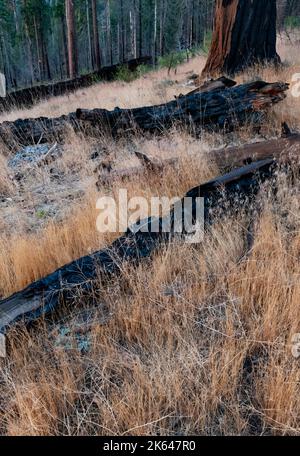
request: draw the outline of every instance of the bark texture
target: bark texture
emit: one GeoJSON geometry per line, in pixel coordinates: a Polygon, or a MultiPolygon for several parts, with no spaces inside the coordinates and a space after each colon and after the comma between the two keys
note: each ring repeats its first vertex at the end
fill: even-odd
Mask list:
{"type": "Polygon", "coordinates": [[[202,74],[204,76],[225,73],[232,75],[257,62],[270,62],[279,63],[280,59],[276,51],[276,29],[277,17],[276,0],[217,0],[216,4],[214,30],[211,48],[207,62],[202,74]]]}

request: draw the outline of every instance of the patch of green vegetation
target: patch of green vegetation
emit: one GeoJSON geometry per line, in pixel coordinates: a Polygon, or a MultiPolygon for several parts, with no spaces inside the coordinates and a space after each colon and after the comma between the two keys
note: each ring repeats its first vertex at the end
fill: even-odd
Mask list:
{"type": "Polygon", "coordinates": [[[137,78],[138,76],[137,70],[136,72],[131,72],[126,64],[118,66],[118,67],[115,78],[117,80],[127,82],[131,82],[137,78]]]}
{"type": "Polygon", "coordinates": [[[139,65],[136,72],[137,73],[137,77],[140,77],[154,70],[153,66],[149,65],[141,64],[143,65],[139,65]]]}
{"type": "Polygon", "coordinates": [[[36,212],[36,217],[41,220],[46,218],[48,214],[47,213],[45,210],[41,209],[36,212]]]}
{"type": "Polygon", "coordinates": [[[178,66],[184,62],[187,57],[187,55],[186,51],[182,51],[178,52],[174,52],[158,58],[158,64],[159,68],[167,68],[170,72],[173,68],[175,70],[178,66]]]}
{"type": "Polygon", "coordinates": [[[293,29],[300,28],[300,17],[296,16],[288,16],[285,20],[285,26],[288,28],[293,29]]]}
{"type": "Polygon", "coordinates": [[[93,74],[89,77],[91,77],[91,80],[93,84],[96,83],[101,82],[101,77],[96,74],[93,74]]]}

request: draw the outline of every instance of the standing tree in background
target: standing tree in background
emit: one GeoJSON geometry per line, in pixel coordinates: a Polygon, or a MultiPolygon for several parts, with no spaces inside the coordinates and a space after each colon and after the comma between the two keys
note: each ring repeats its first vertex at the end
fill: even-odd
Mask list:
{"type": "Polygon", "coordinates": [[[74,78],[78,72],[78,62],[77,49],[76,40],[75,19],[74,4],[74,0],[65,0],[66,14],[67,31],[68,41],[68,55],[69,77],[74,78]]]}
{"type": "Polygon", "coordinates": [[[106,17],[106,45],[107,51],[106,49],[106,54],[109,58],[108,62],[111,66],[113,63],[113,42],[112,37],[111,16],[111,9],[110,0],[106,0],[106,13],[105,11],[106,17]]]}
{"type": "Polygon", "coordinates": [[[279,63],[280,59],[276,51],[276,31],[277,15],[276,0],[216,0],[215,19],[213,38],[210,53],[205,67],[203,71],[204,76],[208,75],[213,76],[219,73],[224,73],[233,74],[249,66],[258,62],[268,62],[279,63]]]}
{"type": "Polygon", "coordinates": [[[97,6],[97,2],[96,0],[92,0],[92,7],[93,27],[93,33],[94,53],[94,58],[95,66],[96,70],[99,70],[101,66],[100,44],[99,41],[98,23],[97,6]]]}

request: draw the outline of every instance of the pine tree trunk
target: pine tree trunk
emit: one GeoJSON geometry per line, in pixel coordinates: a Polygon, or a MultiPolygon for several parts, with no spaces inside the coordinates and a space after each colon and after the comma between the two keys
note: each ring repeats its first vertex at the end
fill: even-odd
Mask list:
{"type": "Polygon", "coordinates": [[[65,4],[66,8],[66,21],[67,25],[68,45],[68,56],[69,72],[69,76],[72,80],[77,74],[78,67],[77,66],[77,59],[76,38],[75,27],[74,4],[74,0],[66,0],[65,4]]]}
{"type": "Polygon", "coordinates": [[[94,55],[96,70],[99,70],[101,66],[100,46],[99,41],[98,23],[97,12],[97,7],[96,0],[92,0],[92,7],[93,27],[93,31],[94,51],[94,55]]]}
{"type": "Polygon", "coordinates": [[[139,57],[142,57],[143,51],[143,28],[142,13],[143,15],[142,6],[142,0],[139,0],[139,57]]]}
{"type": "Polygon", "coordinates": [[[110,0],[106,0],[106,23],[107,43],[107,55],[109,58],[110,65],[114,64],[113,63],[113,45],[112,41],[111,22],[111,13],[110,0]]]}
{"type": "Polygon", "coordinates": [[[124,8],[124,4],[123,0],[121,0],[120,6],[121,22],[121,36],[122,54],[122,62],[125,62],[127,55],[127,49],[126,34],[124,17],[125,13],[124,8]]]}
{"type": "Polygon", "coordinates": [[[276,0],[217,0],[216,3],[214,33],[210,52],[207,63],[203,71],[204,76],[210,75],[212,76],[221,73],[227,73],[231,75],[249,66],[258,62],[268,62],[279,63],[280,59],[276,51],[276,23],[277,19],[276,0]]]}
{"type": "Polygon", "coordinates": [[[87,26],[87,30],[88,38],[87,36],[88,44],[88,48],[89,50],[87,58],[88,64],[88,68],[92,68],[93,61],[92,48],[91,25],[90,27],[90,7],[89,0],[86,0],[86,16],[87,26]]]}

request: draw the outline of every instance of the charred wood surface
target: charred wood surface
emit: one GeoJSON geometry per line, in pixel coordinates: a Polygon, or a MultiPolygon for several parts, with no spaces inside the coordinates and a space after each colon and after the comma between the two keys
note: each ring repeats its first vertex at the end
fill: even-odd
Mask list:
{"type": "Polygon", "coordinates": [[[94,127],[105,128],[114,135],[138,129],[144,132],[161,132],[179,123],[187,125],[196,125],[208,128],[233,129],[237,126],[251,120],[255,120],[264,110],[284,99],[289,86],[283,83],[268,83],[261,81],[245,84],[234,87],[191,94],[162,105],[129,109],[122,109],[116,108],[113,112],[102,109],[87,110],[77,109],[76,116],[78,120],[89,123],[94,127]]]}

